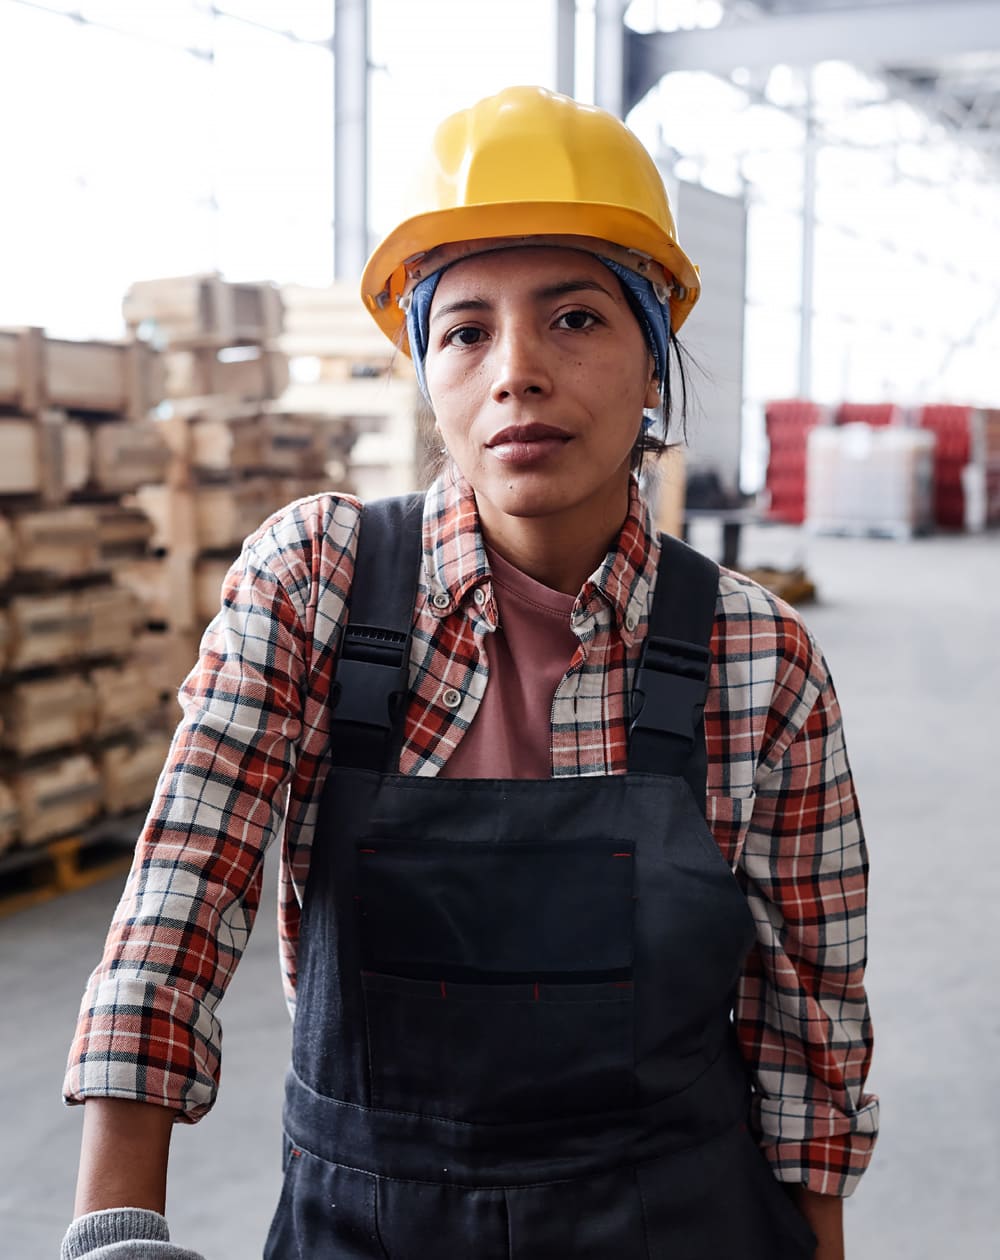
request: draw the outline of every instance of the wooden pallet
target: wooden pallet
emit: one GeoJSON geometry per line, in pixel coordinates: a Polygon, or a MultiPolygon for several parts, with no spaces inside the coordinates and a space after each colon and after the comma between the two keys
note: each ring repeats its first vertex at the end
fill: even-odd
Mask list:
{"type": "Polygon", "coordinates": [[[129,656],[135,634],[147,615],[133,592],[118,586],[97,585],[76,589],[66,589],[30,594],[15,594],[7,603],[0,618],[3,628],[0,668],[15,673],[52,666],[68,665],[78,661],[129,656]]]}
{"type": "Polygon", "coordinates": [[[254,346],[246,347],[225,347],[219,350],[214,347],[191,349],[169,350],[164,353],[167,398],[173,400],[195,397],[223,397],[238,401],[261,401],[278,397],[289,384],[288,360],[283,352],[271,346],[254,346]]]}
{"type": "Polygon", "coordinates": [[[174,347],[221,347],[256,344],[273,340],[281,333],[283,314],[281,294],[272,282],[227,282],[217,273],[139,281],[133,283],[123,301],[124,318],[131,331],[141,334],[147,333],[162,344],[174,347]]]}
{"type": "Polygon", "coordinates": [[[284,330],[279,344],[291,358],[316,360],[320,381],[346,380],[372,376],[397,376],[413,380],[413,369],[409,358],[386,338],[373,322],[364,307],[354,285],[337,284],[326,289],[288,284],[281,289],[284,306],[284,330]]]}
{"type": "Polygon", "coordinates": [[[788,603],[797,604],[812,602],[816,597],[816,586],[801,567],[784,570],[767,567],[746,570],[746,575],[788,603]]]}
{"type": "Polygon", "coordinates": [[[14,849],[0,856],[0,916],[6,916],[113,877],[123,876],[128,871],[134,846],[145,817],[143,810],[116,818],[106,818],[86,830],[32,847],[14,849]]]}
{"type": "Polygon", "coordinates": [[[32,416],[0,415],[0,496],[15,500],[36,499],[46,505],[62,504],[72,497],[105,498],[131,491],[144,483],[163,479],[169,456],[161,427],[153,420],[128,421],[120,417],[102,417],[102,423],[86,423],[64,411],[48,407],[32,416]]]}
{"type": "Polygon", "coordinates": [[[80,412],[114,414],[134,420],[144,418],[164,397],[163,362],[156,351],[140,342],[72,341],[49,337],[39,328],[0,329],[0,406],[32,415],[51,407],[80,412]]]}
{"type": "Polygon", "coordinates": [[[192,474],[210,479],[241,477],[253,473],[294,477],[316,477],[331,449],[349,448],[353,436],[346,423],[339,425],[325,418],[277,411],[272,402],[240,402],[210,397],[182,400],[172,405],[172,415],[160,424],[173,456],[188,467],[192,474]]]}

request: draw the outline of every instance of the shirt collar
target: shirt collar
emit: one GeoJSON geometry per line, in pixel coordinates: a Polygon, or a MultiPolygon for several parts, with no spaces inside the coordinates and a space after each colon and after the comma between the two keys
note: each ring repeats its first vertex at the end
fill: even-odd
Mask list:
{"type": "MultiPolygon", "coordinates": [[[[468,483],[455,472],[443,474],[429,489],[425,502],[423,526],[424,561],[432,614],[441,619],[462,605],[476,587],[489,580],[490,571],[481,533],[474,493],[468,483]]],[[[616,627],[628,646],[644,635],[650,591],[659,556],[659,542],[652,529],[650,514],[635,478],[630,479],[628,512],[617,542],[580,592],[577,606],[586,607],[599,597],[611,608],[616,627]]]]}

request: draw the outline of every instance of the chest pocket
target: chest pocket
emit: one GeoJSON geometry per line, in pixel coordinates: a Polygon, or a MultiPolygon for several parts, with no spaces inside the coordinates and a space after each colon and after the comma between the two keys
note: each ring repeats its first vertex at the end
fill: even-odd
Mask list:
{"type": "Polygon", "coordinates": [[[580,1114],[628,1105],[633,1096],[633,1021],[634,849],[607,839],[591,843],[488,843],[425,839],[416,842],[374,838],[358,845],[358,925],[367,1025],[372,1106],[488,1123],[580,1114]]]}

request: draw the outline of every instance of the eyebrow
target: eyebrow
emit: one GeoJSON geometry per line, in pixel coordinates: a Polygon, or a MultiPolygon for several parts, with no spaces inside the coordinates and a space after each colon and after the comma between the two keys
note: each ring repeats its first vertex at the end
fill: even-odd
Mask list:
{"type": "MultiPolygon", "coordinates": [[[[563,281],[534,290],[531,294],[532,299],[536,301],[548,300],[581,291],[593,291],[602,293],[614,301],[616,297],[608,288],[596,281],[584,278],[563,281]]],[[[430,322],[434,323],[441,318],[461,312],[478,311],[490,311],[493,304],[481,298],[465,298],[439,307],[432,316],[430,322]]]]}

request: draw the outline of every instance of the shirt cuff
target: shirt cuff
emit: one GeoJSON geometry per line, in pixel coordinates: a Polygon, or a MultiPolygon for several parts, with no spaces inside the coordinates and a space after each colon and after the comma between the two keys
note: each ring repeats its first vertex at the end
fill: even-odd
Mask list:
{"type": "Polygon", "coordinates": [[[59,1260],[204,1260],[198,1253],[171,1243],[167,1223],[163,1216],[153,1211],[135,1208],[122,1208],[91,1212],[76,1219],[70,1226],[63,1240],[59,1260]]]}
{"type": "Polygon", "coordinates": [[[871,1160],[878,1131],[879,1103],[875,1096],[865,1095],[856,1113],[845,1114],[833,1108],[799,1100],[774,1099],[758,1096],[753,1099],[753,1119],[762,1149],[779,1181],[803,1186],[816,1193],[844,1198],[851,1195],[871,1160]]]}
{"type": "Polygon", "coordinates": [[[84,1101],[89,1097],[111,1097],[144,1102],[171,1108],[184,1120],[192,1123],[206,1114],[215,1101],[220,1063],[221,1033],[217,1019],[205,1003],[178,989],[134,978],[104,980],[84,999],[63,1087],[64,1099],[71,1104],[84,1101]]]}

